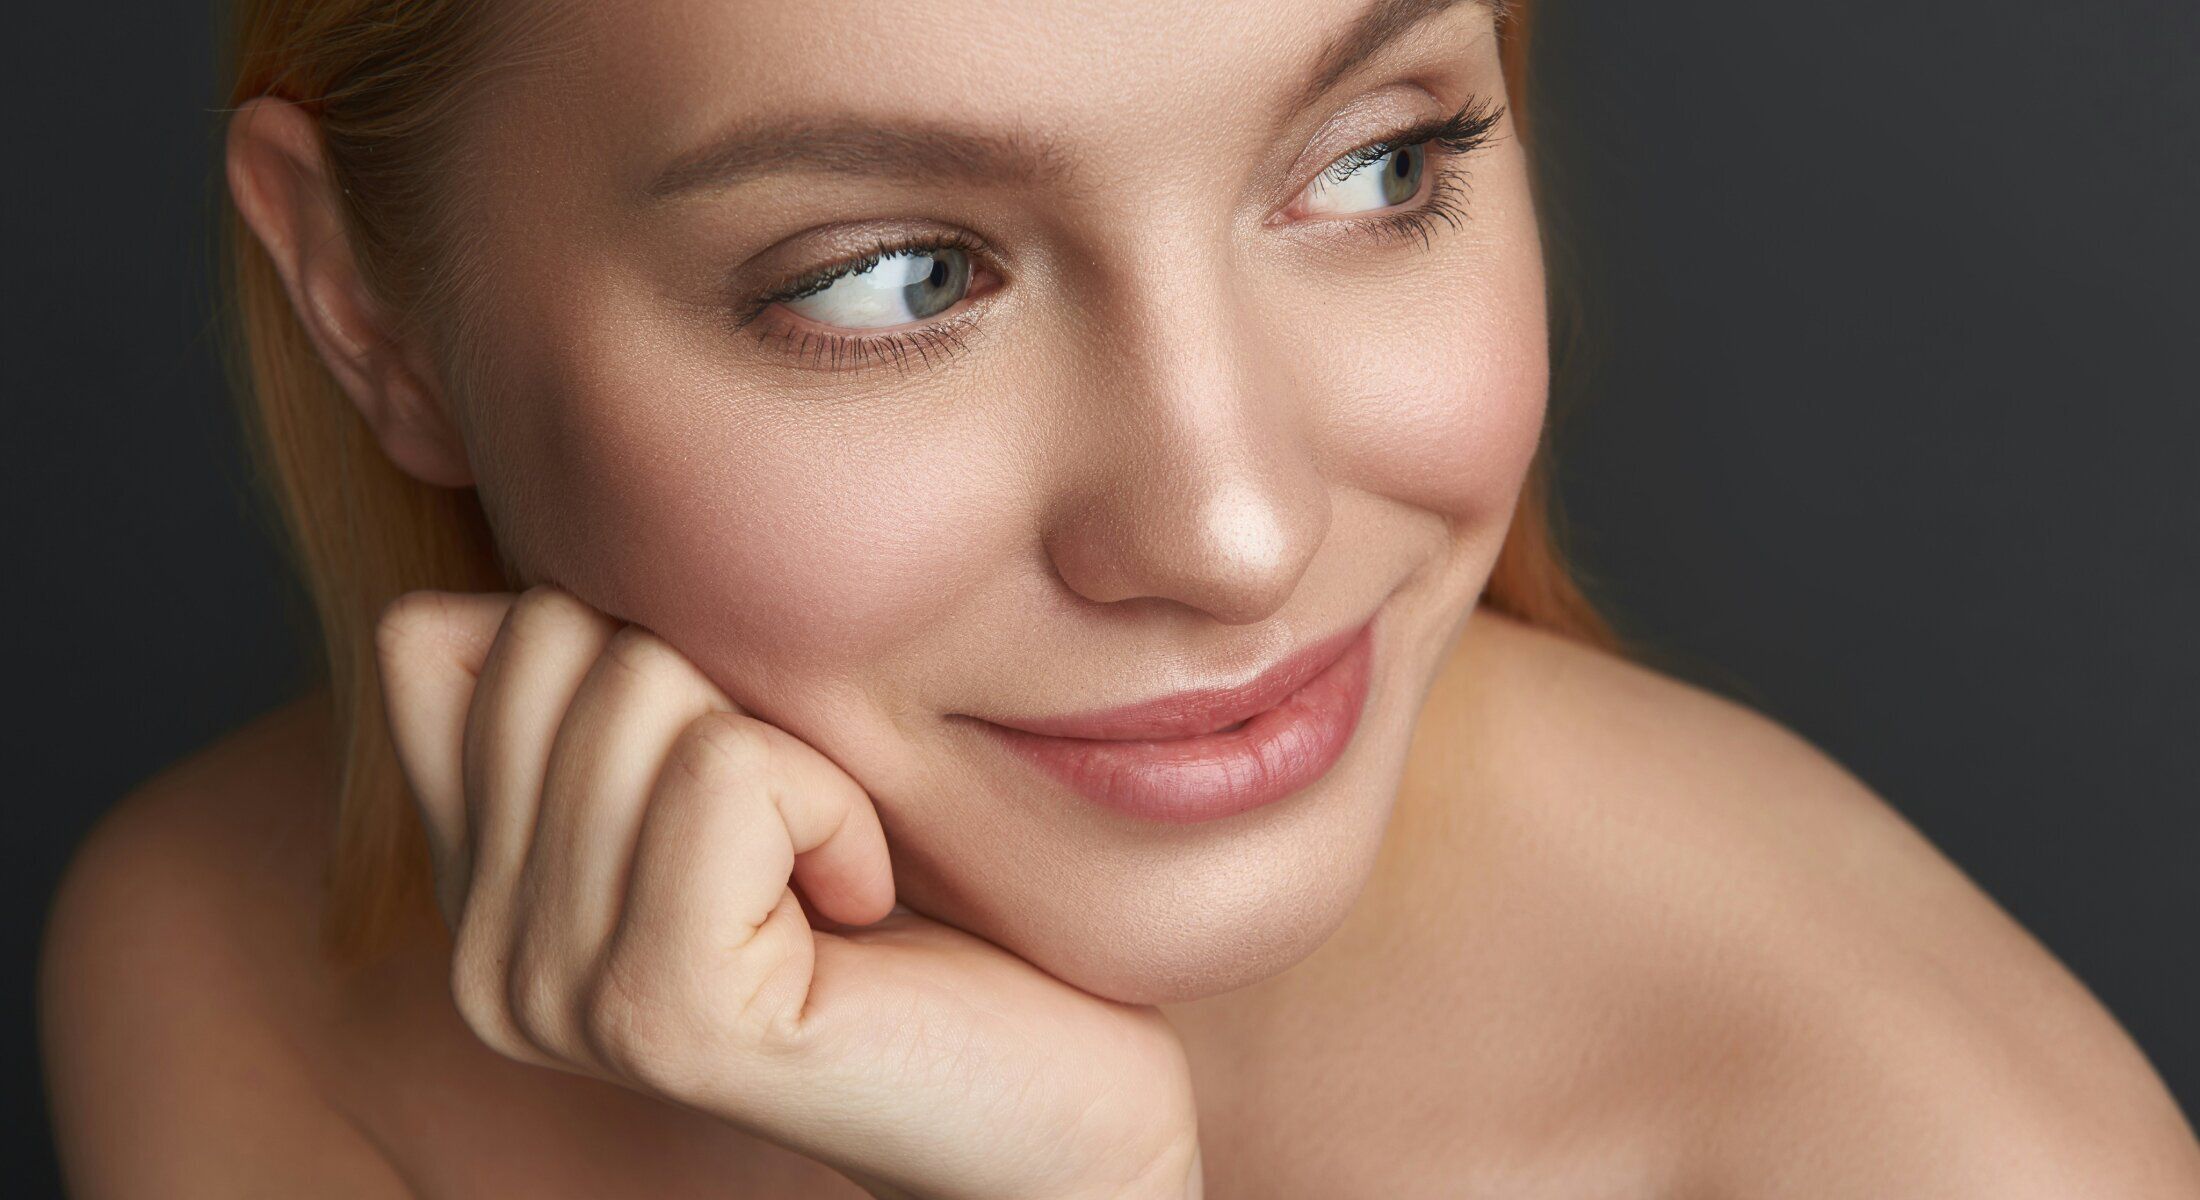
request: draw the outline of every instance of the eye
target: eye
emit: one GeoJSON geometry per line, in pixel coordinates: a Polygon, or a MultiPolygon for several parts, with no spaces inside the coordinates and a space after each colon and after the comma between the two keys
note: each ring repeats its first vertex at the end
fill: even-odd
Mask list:
{"type": "Polygon", "coordinates": [[[972,273],[970,255],[956,247],[933,247],[902,250],[884,254],[818,282],[804,293],[778,301],[785,309],[819,324],[841,328],[882,329],[926,320],[954,306],[970,292],[972,273]]]}
{"type": "Polygon", "coordinates": [[[1377,147],[1345,155],[1314,179],[1303,194],[1303,211],[1310,214],[1343,214],[1369,212],[1394,207],[1411,201],[1421,190],[1427,167],[1426,143],[1383,148],[1377,147]]]}

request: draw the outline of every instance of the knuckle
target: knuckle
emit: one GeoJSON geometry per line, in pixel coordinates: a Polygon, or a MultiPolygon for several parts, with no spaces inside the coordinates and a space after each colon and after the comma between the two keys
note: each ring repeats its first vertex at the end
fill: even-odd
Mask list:
{"type": "Polygon", "coordinates": [[[453,952],[450,976],[450,989],[456,1009],[466,1027],[483,1043],[504,1056],[525,1059],[528,1050],[516,1037],[505,1007],[505,988],[479,952],[467,948],[462,940],[460,948],[453,952]]]}
{"type": "Polygon", "coordinates": [[[801,1057],[813,1043],[802,1026],[803,1003],[788,1003],[789,989],[780,983],[794,968],[794,963],[783,956],[770,961],[753,965],[752,970],[756,976],[736,1014],[735,1026],[742,1031],[744,1041],[759,1060],[791,1060],[801,1057]]]}
{"type": "Polygon", "coordinates": [[[664,989],[639,976],[631,960],[614,956],[595,980],[582,1009],[582,1033],[597,1059],[618,1075],[665,1095],[684,1096],[700,1086],[699,1064],[716,1056],[685,1049],[694,1040],[695,1030],[687,1028],[677,1006],[666,1003],[664,989]]]}
{"type": "Polygon", "coordinates": [[[670,758],[672,765],[697,783],[707,786],[725,786],[756,781],[771,765],[771,743],[755,721],[732,713],[714,710],[691,721],[676,740],[670,758]]]}
{"type": "Polygon", "coordinates": [[[524,951],[515,956],[514,965],[504,982],[504,1001],[516,1029],[538,1047],[551,1048],[562,1045],[566,1024],[567,1002],[556,982],[557,976],[543,964],[539,954],[524,951]]]}

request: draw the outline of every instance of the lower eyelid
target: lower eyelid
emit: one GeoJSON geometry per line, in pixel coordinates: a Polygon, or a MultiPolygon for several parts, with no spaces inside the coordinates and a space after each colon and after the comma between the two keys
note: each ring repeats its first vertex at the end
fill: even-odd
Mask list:
{"type": "Polygon", "coordinates": [[[922,323],[868,331],[837,329],[790,313],[774,302],[765,310],[779,309],[771,324],[754,330],[760,342],[782,344],[783,352],[811,369],[855,370],[884,361],[906,366],[913,357],[919,365],[932,366],[934,360],[964,350],[964,333],[997,288],[989,287],[985,293],[968,297],[939,316],[922,323]]]}

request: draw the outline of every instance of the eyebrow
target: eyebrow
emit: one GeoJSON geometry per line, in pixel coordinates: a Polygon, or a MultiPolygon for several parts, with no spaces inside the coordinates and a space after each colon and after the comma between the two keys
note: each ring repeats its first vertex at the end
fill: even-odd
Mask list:
{"type": "Polygon", "coordinates": [[[1297,93],[1290,110],[1295,113],[1311,105],[1341,79],[1420,23],[1465,3],[1490,9],[1501,23],[1507,14],[1508,0],[1376,0],[1361,15],[1328,42],[1297,93]]]}
{"type": "Polygon", "coordinates": [[[850,117],[740,128],[674,160],[648,185],[647,194],[655,199],[703,187],[721,187],[758,174],[795,169],[952,182],[1040,183],[1066,174],[1067,158],[1050,143],[1025,132],[992,133],[920,124],[888,124],[850,117]]]}
{"type": "MultiPolygon", "coordinates": [[[[954,183],[1029,185],[1056,181],[1069,175],[1069,158],[1053,142],[1023,130],[992,132],[921,123],[885,123],[853,116],[791,123],[778,121],[740,126],[673,160],[647,185],[646,194],[654,200],[704,188],[716,189],[759,175],[788,169],[954,183]]],[[[1461,4],[1483,5],[1502,17],[1508,0],[1376,0],[1325,45],[1295,96],[1291,112],[1303,111],[1342,78],[1421,22],[1461,4]]]]}

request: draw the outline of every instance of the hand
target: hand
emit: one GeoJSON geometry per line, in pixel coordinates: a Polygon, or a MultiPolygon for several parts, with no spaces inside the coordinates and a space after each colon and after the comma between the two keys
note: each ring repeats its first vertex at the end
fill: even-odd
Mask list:
{"type": "Polygon", "coordinates": [[[1096,998],[967,933],[895,906],[888,848],[870,797],[816,748],[744,712],[669,644],[637,626],[622,626],[564,592],[540,587],[521,596],[412,593],[389,608],[377,636],[391,734],[430,835],[439,904],[454,933],[452,992],[468,1027],[502,1055],[664,1096],[830,1165],[880,1197],[1001,1200],[1199,1195],[1195,1110],[1184,1050],[1158,1010],[1096,998]],[[843,930],[812,929],[803,903],[843,930]]]}

